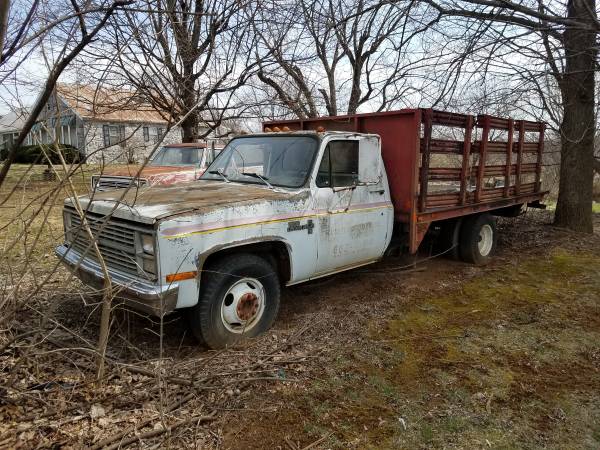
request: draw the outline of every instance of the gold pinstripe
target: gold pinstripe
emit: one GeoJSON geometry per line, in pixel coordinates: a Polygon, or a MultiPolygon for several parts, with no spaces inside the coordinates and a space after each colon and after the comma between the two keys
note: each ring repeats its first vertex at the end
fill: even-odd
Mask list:
{"type": "Polygon", "coordinates": [[[375,210],[392,208],[392,204],[384,205],[385,206],[371,207],[345,211],[341,211],[318,213],[307,215],[297,216],[281,219],[275,219],[243,224],[235,225],[205,230],[195,231],[168,236],[165,236],[166,239],[173,239],[185,237],[193,235],[213,233],[233,229],[245,227],[261,225],[274,223],[287,222],[293,220],[299,220],[325,216],[330,215],[345,214],[375,210]]]}

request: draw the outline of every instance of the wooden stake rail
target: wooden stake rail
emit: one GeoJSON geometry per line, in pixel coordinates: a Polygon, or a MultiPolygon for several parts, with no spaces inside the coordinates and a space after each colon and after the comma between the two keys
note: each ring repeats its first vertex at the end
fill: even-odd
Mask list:
{"type": "Polygon", "coordinates": [[[420,141],[421,161],[419,172],[419,213],[426,213],[445,208],[460,206],[475,206],[480,203],[503,199],[510,199],[516,196],[539,193],[541,189],[541,177],[545,124],[529,121],[499,118],[488,115],[471,116],[424,109],[422,113],[422,136],[420,141]],[[463,158],[458,166],[455,162],[451,167],[431,167],[432,155],[459,155],[463,158]],[[463,129],[464,140],[443,139],[438,136],[448,130],[442,130],[436,133],[436,126],[463,129]],[[449,189],[441,192],[431,192],[430,185],[431,181],[442,183],[440,190],[445,187],[444,182],[458,184],[458,191],[452,192],[452,185],[446,187],[449,189]],[[504,155],[504,163],[489,164],[490,155],[504,155]],[[535,180],[525,182],[522,177],[527,174],[533,174],[535,180]],[[536,162],[524,162],[524,155],[532,155],[536,162]],[[488,178],[502,178],[490,184],[485,184],[488,178]],[[471,141],[475,129],[479,139],[471,141]],[[497,140],[496,135],[501,135],[504,140],[497,140]]]}

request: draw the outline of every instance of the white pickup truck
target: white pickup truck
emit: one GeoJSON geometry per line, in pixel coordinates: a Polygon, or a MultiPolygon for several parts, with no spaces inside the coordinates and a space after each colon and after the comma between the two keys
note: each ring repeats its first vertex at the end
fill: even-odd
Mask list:
{"type": "MultiPolygon", "coordinates": [[[[254,336],[270,328],[278,312],[281,286],[288,286],[371,263],[381,259],[389,245],[394,231],[399,234],[406,230],[395,214],[381,149],[381,136],[366,133],[323,131],[264,132],[233,138],[198,181],[169,186],[133,188],[126,194],[121,190],[94,193],[93,198],[82,197],[78,199],[94,234],[117,296],[134,308],[160,316],[178,309],[186,309],[195,336],[212,348],[223,348],[244,337],[254,336]]],[[[86,283],[100,287],[104,282],[101,268],[87,234],[81,227],[82,219],[73,206],[74,199],[66,199],[64,209],[65,243],[56,249],[57,255],[86,283]]],[[[472,250],[481,258],[489,257],[495,245],[495,223],[489,214],[478,214],[477,224],[470,224],[462,243],[468,258],[472,250]]]]}

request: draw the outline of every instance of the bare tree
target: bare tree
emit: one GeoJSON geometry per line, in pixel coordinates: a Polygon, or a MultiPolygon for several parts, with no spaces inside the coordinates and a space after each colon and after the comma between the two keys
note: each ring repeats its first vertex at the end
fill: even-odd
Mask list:
{"type": "Polygon", "coordinates": [[[255,23],[255,30],[258,36],[256,54],[259,64],[258,79],[274,93],[273,98],[286,110],[298,117],[312,117],[322,114],[356,113],[360,107],[368,104],[370,110],[384,110],[401,104],[418,90],[410,81],[410,74],[431,61],[430,57],[414,51],[410,44],[438,19],[435,13],[426,15],[412,1],[402,5],[389,2],[354,0],[301,0],[284,6],[276,2],[263,4],[255,23]]]}
{"type": "MultiPolygon", "coordinates": [[[[560,110],[558,115],[560,119],[561,155],[560,187],[555,219],[555,224],[577,231],[592,232],[592,196],[594,169],[594,141],[596,129],[595,74],[597,67],[597,42],[600,25],[598,21],[595,0],[572,0],[548,4],[541,2],[470,0],[423,0],[446,18],[440,25],[452,29],[467,29],[472,22],[485,23],[487,27],[486,32],[480,35],[491,39],[486,45],[488,53],[487,64],[481,70],[487,70],[496,60],[497,54],[511,49],[513,69],[532,75],[535,83],[540,81],[540,74],[549,74],[555,82],[560,93],[560,110]],[[530,72],[531,61],[541,62],[543,69],[536,74],[530,72]]],[[[544,108],[548,97],[543,95],[538,98],[544,108]]]]}
{"type": "MultiPolygon", "coordinates": [[[[18,58],[20,51],[26,51],[28,45],[34,45],[35,40],[56,30],[62,40],[62,44],[55,54],[55,60],[39,96],[17,138],[14,142],[0,170],[0,186],[2,185],[20,147],[24,143],[26,138],[41,112],[50,98],[60,76],[69,65],[96,36],[103,28],[116,10],[130,3],[134,0],[110,0],[95,6],[91,10],[86,9],[87,1],[80,5],[75,1],[71,2],[72,12],[57,18],[49,17],[47,23],[43,21],[36,29],[31,30],[32,15],[38,4],[34,2],[26,21],[15,25],[14,30],[9,29],[8,33],[14,36],[12,42],[7,41],[5,46],[9,49],[1,55],[0,68],[9,63],[12,58],[18,58]],[[33,36],[26,36],[26,31],[32,31],[33,36]]],[[[4,73],[2,79],[7,79],[4,73]]]]}
{"type": "Polygon", "coordinates": [[[182,118],[183,142],[193,142],[221,124],[222,120],[232,107],[236,90],[244,84],[252,69],[247,49],[252,36],[248,33],[249,27],[241,15],[247,7],[246,2],[234,0],[146,0],[136,9],[115,18],[97,45],[88,52],[91,70],[102,75],[95,81],[105,84],[125,85],[133,89],[160,112],[167,115],[176,121],[182,118]],[[207,125],[210,130],[201,132],[199,126],[207,125]]]}

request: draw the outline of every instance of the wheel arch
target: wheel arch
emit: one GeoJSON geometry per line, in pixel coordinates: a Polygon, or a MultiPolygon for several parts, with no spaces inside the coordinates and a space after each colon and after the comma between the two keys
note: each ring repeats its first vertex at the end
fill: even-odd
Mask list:
{"type": "Polygon", "coordinates": [[[291,280],[293,272],[292,250],[291,245],[288,241],[278,237],[264,237],[260,239],[254,238],[216,246],[198,255],[197,263],[200,274],[204,268],[222,258],[237,253],[248,253],[264,257],[274,266],[278,273],[280,281],[284,284],[291,280]]]}

